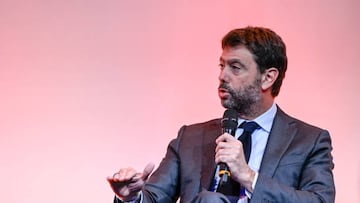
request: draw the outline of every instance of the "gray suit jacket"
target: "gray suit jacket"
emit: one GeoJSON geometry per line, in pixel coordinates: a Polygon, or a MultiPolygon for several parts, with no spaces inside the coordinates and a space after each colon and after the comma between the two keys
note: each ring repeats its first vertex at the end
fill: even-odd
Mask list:
{"type": "MultiPolygon", "coordinates": [[[[333,166],[331,140],[328,132],[288,116],[279,107],[270,133],[261,165],[257,182],[250,202],[292,202],[301,202],[305,203],[316,202],[322,202],[333,203],[335,196],[335,189],[332,172],[333,166]]],[[[143,189],[144,202],[168,203],[173,202],[179,197],[181,202],[189,202],[203,189],[209,189],[213,181],[216,165],[214,161],[215,151],[215,140],[221,133],[220,119],[215,119],[207,122],[188,126],[183,126],[178,133],[178,137],[170,142],[166,155],[155,172],[151,176],[143,189]]]]}

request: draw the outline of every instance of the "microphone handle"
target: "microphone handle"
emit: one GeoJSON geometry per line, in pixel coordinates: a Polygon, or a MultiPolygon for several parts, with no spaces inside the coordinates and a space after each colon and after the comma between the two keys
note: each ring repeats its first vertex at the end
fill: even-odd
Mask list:
{"type": "Polygon", "coordinates": [[[224,163],[220,163],[219,166],[219,172],[220,180],[219,185],[221,186],[223,184],[228,182],[229,181],[230,173],[230,172],[227,165],[224,163]]]}
{"type": "MultiPolygon", "coordinates": [[[[220,180],[219,185],[221,185],[228,182],[230,176],[230,172],[227,165],[224,163],[220,163],[219,166],[219,175],[221,179],[220,180]]],[[[223,128],[223,133],[227,133],[233,135],[234,137],[235,131],[230,128],[223,128]]]]}

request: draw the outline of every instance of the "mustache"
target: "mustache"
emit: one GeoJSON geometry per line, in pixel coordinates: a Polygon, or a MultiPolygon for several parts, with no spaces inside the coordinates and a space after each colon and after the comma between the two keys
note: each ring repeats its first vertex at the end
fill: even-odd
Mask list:
{"type": "Polygon", "coordinates": [[[218,89],[223,89],[229,92],[233,91],[232,90],[228,85],[224,83],[220,83],[218,87],[218,89]]]}

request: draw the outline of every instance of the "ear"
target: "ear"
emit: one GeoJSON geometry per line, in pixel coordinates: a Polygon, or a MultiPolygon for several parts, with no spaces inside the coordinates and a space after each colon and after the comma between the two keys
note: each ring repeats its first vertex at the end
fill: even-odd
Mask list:
{"type": "Polygon", "coordinates": [[[277,78],[279,74],[279,71],[275,68],[274,67],[267,69],[262,75],[261,82],[261,86],[264,91],[269,89],[273,85],[277,78]]]}

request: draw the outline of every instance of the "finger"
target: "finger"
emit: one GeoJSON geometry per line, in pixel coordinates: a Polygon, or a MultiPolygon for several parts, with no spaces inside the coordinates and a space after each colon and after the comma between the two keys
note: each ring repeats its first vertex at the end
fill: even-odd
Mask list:
{"type": "Polygon", "coordinates": [[[219,142],[224,142],[225,141],[224,134],[223,134],[218,137],[217,138],[215,141],[217,145],[219,142]]]}
{"type": "Polygon", "coordinates": [[[120,169],[119,172],[115,173],[113,177],[113,180],[117,182],[122,182],[127,181],[131,179],[136,175],[136,171],[132,168],[122,168],[124,169],[120,169]]]}
{"type": "Polygon", "coordinates": [[[227,133],[225,133],[221,135],[216,139],[215,143],[216,142],[217,145],[219,142],[227,142],[235,139],[233,136],[227,133]]]}
{"type": "Polygon", "coordinates": [[[130,191],[128,187],[121,187],[120,186],[119,191],[117,194],[122,197],[125,197],[129,195],[130,193],[130,191]]]}
{"type": "Polygon", "coordinates": [[[114,181],[113,177],[108,176],[107,178],[106,178],[109,184],[111,185],[114,181]]]}
{"type": "Polygon", "coordinates": [[[230,141],[232,142],[219,142],[216,147],[215,150],[216,153],[220,151],[221,150],[226,150],[234,148],[238,148],[237,145],[237,144],[238,143],[234,142],[230,141]]]}
{"type": "Polygon", "coordinates": [[[132,181],[137,174],[139,174],[137,171],[131,168],[131,170],[127,170],[125,174],[125,179],[123,180],[128,181],[132,181]]]}
{"type": "Polygon", "coordinates": [[[113,176],[109,176],[106,178],[109,183],[115,182],[114,181],[114,177],[113,176]]]}
{"type": "Polygon", "coordinates": [[[136,181],[140,179],[144,180],[145,181],[151,173],[153,170],[155,166],[153,163],[148,163],[145,167],[143,171],[143,173],[136,173],[135,176],[132,177],[131,181],[136,181]]]}
{"type": "Polygon", "coordinates": [[[144,181],[141,179],[137,180],[139,181],[130,182],[127,186],[130,192],[135,191],[139,191],[142,187],[144,185],[144,181]]]}
{"type": "Polygon", "coordinates": [[[219,142],[216,147],[215,150],[215,152],[217,152],[222,149],[230,148],[230,147],[229,143],[225,142],[219,142]]]}
{"type": "Polygon", "coordinates": [[[215,154],[215,159],[216,157],[225,156],[231,156],[233,152],[233,150],[229,148],[222,148],[218,150],[217,150],[215,154]]]}
{"type": "Polygon", "coordinates": [[[216,147],[215,154],[215,162],[217,163],[222,162],[227,163],[235,160],[242,156],[243,152],[243,151],[240,144],[239,146],[239,143],[229,143],[221,142],[223,143],[218,143],[220,144],[216,147]]]}
{"type": "Polygon", "coordinates": [[[115,193],[120,196],[122,196],[125,194],[123,193],[128,194],[129,192],[123,189],[126,189],[126,187],[123,187],[127,184],[123,182],[119,182],[115,180],[111,177],[107,177],[107,180],[110,185],[110,186],[114,192],[115,193]]]}
{"type": "Polygon", "coordinates": [[[219,153],[216,153],[215,158],[215,162],[218,163],[222,162],[227,164],[233,160],[233,155],[228,152],[223,152],[219,153]]]}
{"type": "Polygon", "coordinates": [[[144,180],[146,180],[153,170],[155,166],[155,164],[153,163],[148,163],[144,169],[143,171],[142,178],[144,180]]]}

